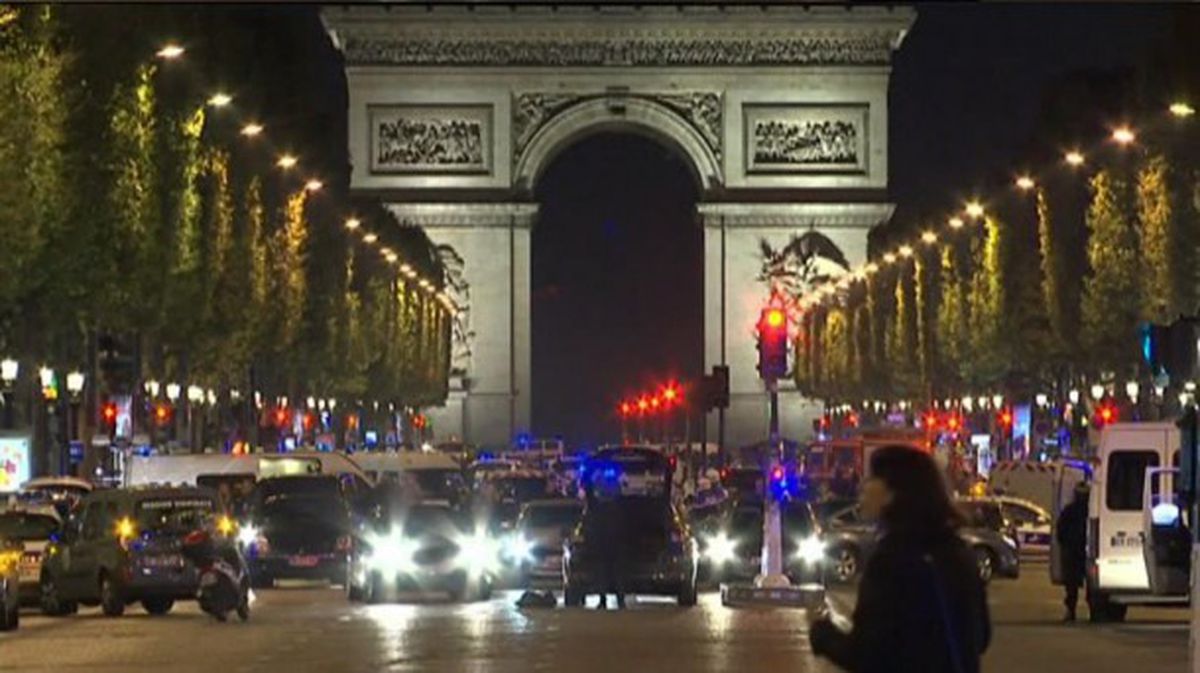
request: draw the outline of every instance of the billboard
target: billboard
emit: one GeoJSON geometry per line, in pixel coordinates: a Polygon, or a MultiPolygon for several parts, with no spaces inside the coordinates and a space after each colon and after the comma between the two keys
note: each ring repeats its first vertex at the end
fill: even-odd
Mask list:
{"type": "Polygon", "coordinates": [[[31,479],[32,465],[32,442],[29,435],[0,435],[0,493],[11,493],[17,491],[23,483],[31,479]]]}

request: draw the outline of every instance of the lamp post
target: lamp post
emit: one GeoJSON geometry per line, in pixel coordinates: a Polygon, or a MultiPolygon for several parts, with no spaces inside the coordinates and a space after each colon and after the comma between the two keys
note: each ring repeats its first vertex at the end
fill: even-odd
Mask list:
{"type": "Polygon", "coordinates": [[[188,402],[187,411],[187,418],[189,449],[195,453],[196,447],[196,437],[194,419],[194,406],[204,401],[204,390],[200,387],[196,385],[189,385],[187,389],[187,398],[188,402]]]}
{"type": "Polygon", "coordinates": [[[14,424],[14,416],[13,407],[15,402],[14,387],[19,375],[19,362],[11,358],[6,358],[0,362],[0,381],[4,407],[4,429],[12,429],[14,424]]]}
{"type": "Polygon", "coordinates": [[[80,439],[79,407],[86,381],[86,374],[76,370],[68,373],[66,377],[66,386],[69,396],[67,411],[68,416],[67,421],[68,443],[67,450],[60,455],[60,472],[69,473],[67,468],[71,466],[70,453],[70,444],[80,439]]]}

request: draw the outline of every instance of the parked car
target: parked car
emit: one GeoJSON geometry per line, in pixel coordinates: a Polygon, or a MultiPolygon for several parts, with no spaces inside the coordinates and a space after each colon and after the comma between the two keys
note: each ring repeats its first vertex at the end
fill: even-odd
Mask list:
{"type": "Polygon", "coordinates": [[[26,505],[0,512],[0,538],[14,548],[19,548],[20,552],[17,563],[19,574],[20,600],[23,605],[36,605],[39,600],[39,583],[45,550],[50,541],[60,531],[61,519],[57,511],[52,505],[26,505]]]}
{"type": "Polygon", "coordinates": [[[1034,555],[1043,556],[1049,554],[1051,533],[1051,517],[1047,511],[1030,501],[1010,496],[986,496],[960,499],[957,503],[966,511],[975,526],[991,528],[1016,540],[1020,554],[1027,556],[1034,555]]]}
{"type": "Polygon", "coordinates": [[[192,531],[213,526],[217,514],[216,501],[210,490],[193,487],[140,487],[129,489],[96,490],[82,500],[79,513],[64,526],[59,540],[47,546],[39,581],[41,609],[49,615],[73,614],[79,604],[100,605],[106,616],[115,617],[123,614],[128,604],[139,601],[148,613],[158,616],[169,612],[177,600],[194,600],[198,586],[197,572],[180,554],[183,539],[192,531]]]}
{"type": "MultiPolygon", "coordinates": [[[[824,527],[830,578],[839,582],[851,582],[858,578],[877,542],[878,534],[875,524],[861,518],[858,505],[853,505],[832,514],[825,523],[824,527]]],[[[987,528],[968,526],[959,529],[958,534],[974,553],[980,579],[986,583],[997,577],[1014,579],[1019,576],[1020,564],[1016,541],[1009,536],[987,528]]]]}
{"type": "Polygon", "coordinates": [[[18,565],[22,552],[22,548],[18,543],[10,542],[0,539],[0,631],[10,631],[18,628],[20,616],[19,575],[18,565]]]}
{"type": "Polygon", "coordinates": [[[248,521],[242,525],[238,535],[250,567],[252,582],[259,587],[270,587],[279,579],[325,579],[334,584],[343,584],[347,573],[347,560],[352,544],[353,526],[350,507],[336,476],[331,475],[278,476],[259,481],[248,521]]]}
{"type": "Polygon", "coordinates": [[[582,515],[583,504],[578,499],[568,498],[532,500],[525,504],[513,530],[506,540],[503,551],[504,560],[516,569],[523,585],[538,587],[557,587],[561,585],[563,542],[577,525],[582,515]]]}

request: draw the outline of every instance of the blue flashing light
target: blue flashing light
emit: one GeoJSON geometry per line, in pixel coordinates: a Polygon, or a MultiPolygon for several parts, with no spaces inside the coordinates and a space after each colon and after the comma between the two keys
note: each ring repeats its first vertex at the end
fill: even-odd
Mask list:
{"type": "Polygon", "coordinates": [[[494,460],[494,455],[490,452],[482,452],[478,454],[477,459],[484,462],[490,461],[494,460]]]}

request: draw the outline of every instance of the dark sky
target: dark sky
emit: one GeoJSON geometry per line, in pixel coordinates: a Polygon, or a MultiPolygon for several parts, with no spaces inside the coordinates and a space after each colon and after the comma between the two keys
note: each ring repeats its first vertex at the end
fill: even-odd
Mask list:
{"type": "MultiPolygon", "coordinates": [[[[614,439],[619,429],[612,408],[621,396],[672,374],[692,379],[702,373],[702,242],[692,214],[697,192],[684,167],[650,140],[604,135],[587,139],[564,152],[536,190],[544,211],[533,237],[534,327],[534,429],[544,435],[562,433],[569,439],[589,442],[614,439]]],[[[973,191],[987,177],[1008,169],[1029,144],[1044,89],[1073,70],[1130,67],[1162,33],[1169,17],[1163,6],[1095,5],[942,5],[919,6],[919,18],[895,59],[890,98],[891,197],[907,211],[942,207],[973,191]]]]}

